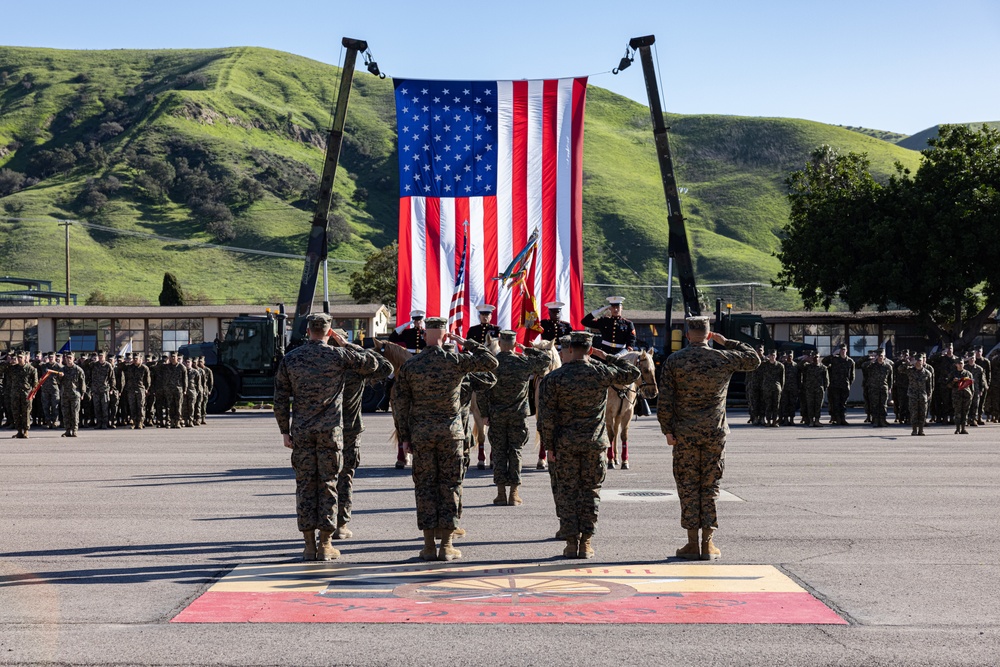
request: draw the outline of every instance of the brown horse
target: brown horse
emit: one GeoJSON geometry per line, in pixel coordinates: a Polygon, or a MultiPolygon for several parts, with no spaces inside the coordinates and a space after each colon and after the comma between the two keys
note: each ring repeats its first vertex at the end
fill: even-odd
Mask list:
{"type": "MultiPolygon", "coordinates": [[[[485,445],[487,437],[487,428],[485,422],[485,418],[481,413],[478,403],[477,394],[473,393],[472,400],[470,406],[470,413],[474,421],[472,446],[476,448],[478,453],[478,459],[477,468],[481,470],[485,469],[486,465],[485,445]]],[[[486,339],[485,345],[490,352],[495,355],[499,353],[499,343],[492,338],[489,334],[486,339]]],[[[490,466],[492,469],[492,458],[490,466]]]]}
{"type": "Polygon", "coordinates": [[[613,468],[618,459],[616,445],[620,434],[621,448],[620,469],[629,469],[628,454],[628,431],[630,422],[634,414],[635,403],[640,396],[648,400],[654,399],[657,395],[657,388],[655,376],[655,367],[652,355],[649,351],[630,351],[620,355],[620,358],[638,367],[640,371],[640,379],[627,386],[614,386],[609,388],[606,410],[606,423],[610,445],[607,454],[609,468],[613,468]]]}

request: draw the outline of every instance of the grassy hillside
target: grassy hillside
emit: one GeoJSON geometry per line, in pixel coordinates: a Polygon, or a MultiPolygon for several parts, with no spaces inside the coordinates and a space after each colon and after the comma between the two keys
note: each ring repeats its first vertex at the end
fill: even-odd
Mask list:
{"type": "Polygon", "coordinates": [[[885,141],[898,144],[903,140],[907,138],[907,135],[897,132],[882,130],[853,126],[838,126],[850,130],[885,141]]]}
{"type": "MultiPolygon", "coordinates": [[[[0,214],[26,221],[0,221],[0,273],[53,280],[55,290],[63,286],[63,236],[55,218],[76,218],[127,231],[295,254],[303,253],[339,75],[337,68],[289,54],[259,48],[90,52],[0,47],[0,170],[0,214]]],[[[778,233],[787,216],[783,180],[820,143],[869,154],[877,171],[888,174],[896,160],[914,168],[919,154],[856,131],[802,120],[703,116],[670,116],[671,136],[699,282],[767,282],[777,271],[778,233]]],[[[585,280],[596,283],[664,284],[667,278],[666,211],[647,108],[600,88],[590,87],[586,119],[584,200],[585,280]]],[[[289,299],[295,295],[302,268],[300,261],[201,249],[138,236],[125,236],[78,226],[71,229],[74,291],[84,296],[96,289],[114,298],[155,300],[164,271],[173,271],[188,291],[214,299],[289,299]]],[[[331,251],[332,290],[344,292],[354,263],[394,239],[396,229],[395,125],[391,82],[357,73],[336,187],[335,226],[339,241],[331,251]]],[[[634,306],[660,307],[663,294],[645,288],[626,292],[634,306]]],[[[796,297],[765,290],[757,304],[792,308],[796,297]]]]}
{"type": "MultiPolygon", "coordinates": [[[[918,151],[922,150],[928,147],[928,140],[938,137],[939,125],[935,125],[915,134],[900,140],[896,141],[897,145],[911,150],[918,151]]],[[[966,123],[969,127],[976,128],[986,125],[995,128],[1000,128],[1000,121],[989,121],[983,122],[966,123]]]]}

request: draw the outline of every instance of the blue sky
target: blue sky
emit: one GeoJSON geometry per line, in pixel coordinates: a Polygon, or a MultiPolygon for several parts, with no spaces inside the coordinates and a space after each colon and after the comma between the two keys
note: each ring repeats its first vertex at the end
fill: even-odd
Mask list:
{"type": "Polygon", "coordinates": [[[1000,120],[1000,92],[996,72],[1000,57],[1000,4],[997,0],[905,1],[897,0],[786,1],[616,2],[561,2],[510,0],[499,3],[443,1],[414,2],[359,0],[350,3],[310,0],[217,2],[213,0],[157,2],[138,0],[19,2],[0,0],[1,44],[89,49],[265,46],[337,64],[343,35],[367,40],[384,73],[404,77],[463,79],[534,78],[594,74],[590,83],[647,102],[639,65],[615,77],[607,72],[617,64],[630,37],[655,33],[666,109],[672,112],[792,117],[911,133],[938,123],[1000,120]]]}

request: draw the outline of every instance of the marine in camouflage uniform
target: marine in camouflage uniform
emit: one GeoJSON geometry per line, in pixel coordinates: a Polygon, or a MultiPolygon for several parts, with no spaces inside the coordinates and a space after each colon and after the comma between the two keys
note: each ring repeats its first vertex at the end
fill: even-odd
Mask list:
{"type": "MultiPolygon", "coordinates": [[[[291,449],[291,463],[295,471],[297,524],[305,541],[304,560],[330,560],[340,555],[331,542],[337,519],[337,487],[343,437],[342,399],[346,374],[352,371],[364,377],[378,370],[379,361],[374,354],[348,347],[334,347],[327,344],[331,321],[330,315],[316,312],[307,318],[308,341],[286,354],[280,363],[275,378],[274,412],[285,446],[291,449]],[[289,407],[294,400],[294,413],[289,407]],[[318,547],[316,534],[320,530],[318,547]]],[[[334,342],[341,346],[347,343],[339,335],[333,334],[334,342]]]]}
{"type": "Polygon", "coordinates": [[[185,396],[187,392],[188,380],[187,370],[182,364],[178,363],[178,358],[176,352],[171,352],[168,363],[164,369],[162,378],[164,394],[166,398],[167,419],[171,428],[181,428],[182,420],[182,410],[185,396]]]}
{"type": "Polygon", "coordinates": [[[829,373],[827,368],[819,362],[818,352],[812,351],[802,367],[802,415],[807,425],[813,427],[823,427],[820,417],[825,393],[829,385],[829,373]]]}
{"type": "Polygon", "coordinates": [[[677,551],[677,556],[686,559],[712,560],[721,556],[712,539],[718,526],[716,502],[724,469],[724,449],[729,429],[726,417],[726,397],[732,375],[737,372],[755,371],[761,363],[758,353],[748,345],[710,332],[708,317],[687,318],[689,346],[668,357],[661,370],[657,416],[662,431],[673,448],[673,471],[681,508],[681,525],[688,533],[688,543],[677,551]],[[714,340],[720,348],[709,348],[708,340],[714,340]],[[702,532],[700,543],[698,537],[699,528],[702,532]]]}
{"type": "Polygon", "coordinates": [[[198,386],[200,382],[200,375],[197,370],[193,367],[193,361],[189,358],[185,358],[183,362],[183,367],[187,377],[187,381],[185,385],[183,402],[182,407],[182,424],[186,427],[194,427],[195,404],[198,398],[198,386]]]}
{"type": "Polygon", "coordinates": [[[570,558],[590,558],[595,555],[591,543],[598,521],[601,485],[606,477],[608,440],[605,418],[608,390],[611,386],[631,384],[640,378],[639,369],[621,359],[591,347],[592,335],[586,332],[572,332],[570,336],[570,360],[544,377],[539,388],[538,428],[555,482],[555,502],[561,525],[560,532],[567,542],[563,555],[570,558]]]}
{"type": "Polygon", "coordinates": [[[785,366],[777,361],[775,350],[770,350],[758,368],[752,375],[760,377],[760,394],[762,401],[763,424],[772,427],[778,427],[778,410],[785,380],[785,366]]]}
{"type": "Polygon", "coordinates": [[[985,388],[982,393],[977,404],[974,404],[971,413],[972,417],[977,425],[986,425],[982,415],[989,412],[988,408],[993,381],[992,372],[992,365],[989,359],[983,356],[983,349],[981,345],[978,345],[973,348],[973,354],[975,358],[975,364],[982,368],[985,381],[985,388]]]}
{"type": "Polygon", "coordinates": [[[893,364],[886,358],[884,349],[878,349],[874,361],[866,362],[865,382],[868,389],[868,393],[871,406],[871,419],[873,427],[883,427],[888,426],[887,417],[888,402],[893,384],[893,364]]]}
{"type": "Polygon", "coordinates": [[[947,343],[941,353],[930,356],[929,362],[934,370],[937,383],[933,397],[932,409],[936,423],[950,423],[953,419],[953,412],[951,403],[952,393],[949,384],[949,378],[954,369],[955,362],[957,358],[954,354],[953,344],[947,343]]]}
{"type": "MultiPolygon", "coordinates": [[[[344,347],[360,354],[370,354],[377,364],[373,372],[363,374],[354,370],[345,370],[342,409],[343,433],[343,461],[337,483],[338,517],[333,539],[349,539],[352,535],[346,524],[351,520],[353,481],[355,473],[361,462],[360,445],[361,434],[364,430],[362,415],[362,402],[366,384],[384,381],[391,373],[393,369],[392,364],[380,354],[366,351],[358,345],[347,343],[344,347]]],[[[346,332],[336,331],[342,340],[346,340],[346,332]]]]}
{"type": "Polygon", "coordinates": [[[77,437],[81,413],[81,402],[87,390],[85,374],[83,368],[75,362],[73,353],[68,353],[64,358],[64,364],[62,374],[59,378],[59,384],[61,400],[62,420],[65,431],[61,436],[65,437],[77,437]]]}
{"type": "Polygon", "coordinates": [[[785,369],[785,381],[782,391],[779,409],[779,424],[786,425],[794,425],[800,399],[801,383],[801,367],[793,360],[791,350],[783,353],[781,362],[785,369]]]}
{"type": "Polygon", "coordinates": [[[38,383],[38,374],[36,368],[30,364],[26,353],[15,353],[14,363],[10,367],[5,378],[5,390],[7,394],[12,426],[17,431],[13,438],[27,438],[30,428],[30,402],[28,396],[31,390],[38,383]]]}
{"type": "Polygon", "coordinates": [[[851,388],[855,378],[855,362],[847,354],[848,349],[846,344],[841,343],[836,354],[824,358],[823,362],[829,370],[828,407],[831,423],[841,425],[847,425],[846,414],[846,407],[851,388]]]}
{"type": "MultiPolygon", "coordinates": [[[[54,428],[56,421],[60,419],[60,393],[58,379],[58,375],[52,373],[44,382],[36,395],[40,398],[44,424],[50,429],[54,428]]],[[[48,353],[44,362],[38,365],[37,370],[40,379],[49,370],[61,373],[62,365],[56,362],[54,353],[48,353]]]]}
{"type": "Polygon", "coordinates": [[[967,425],[975,426],[979,427],[979,421],[976,412],[981,401],[989,386],[989,382],[982,367],[977,364],[973,352],[965,360],[964,369],[972,375],[974,380],[973,388],[973,394],[970,406],[968,417],[966,421],[967,425]]]}
{"type": "Polygon", "coordinates": [[[911,359],[908,351],[903,350],[894,365],[894,381],[892,393],[895,417],[895,423],[910,423],[908,391],[908,384],[910,375],[908,372],[911,366],[911,359]]]}
{"type": "Polygon", "coordinates": [[[914,360],[913,365],[906,368],[905,372],[907,376],[907,394],[912,430],[911,435],[924,435],[927,413],[927,408],[934,390],[934,377],[933,373],[926,364],[926,356],[920,353],[914,360]]]}
{"type": "Polygon", "coordinates": [[[990,417],[990,421],[994,423],[1000,422],[1000,352],[995,352],[988,361],[991,365],[990,385],[990,389],[988,390],[987,411],[990,417]]]}
{"type": "MultiPolygon", "coordinates": [[[[755,425],[762,425],[764,420],[764,403],[762,393],[762,377],[756,370],[745,373],[745,388],[749,413],[749,423],[755,425]]],[[[756,349],[759,358],[763,359],[764,355],[764,347],[759,345],[756,349]]]]}
{"type": "Polygon", "coordinates": [[[199,357],[199,368],[203,371],[205,389],[202,398],[201,413],[201,424],[205,426],[209,399],[214,388],[214,373],[212,369],[206,366],[204,357],[199,357]]]}
{"type": "Polygon", "coordinates": [[[151,384],[149,368],[142,364],[141,354],[136,353],[133,357],[132,363],[127,365],[123,371],[124,381],[123,397],[128,404],[128,413],[134,429],[143,429],[145,398],[151,384]]]}
{"type": "Polygon", "coordinates": [[[424,533],[424,547],[419,556],[425,560],[451,560],[462,555],[451,544],[457,524],[462,491],[463,453],[466,434],[461,421],[460,400],[462,382],[467,373],[491,371],[497,366],[497,360],[486,348],[475,342],[452,336],[470,355],[444,351],[441,346],[447,335],[444,330],[448,322],[442,318],[428,318],[425,349],[406,361],[399,369],[392,393],[393,414],[399,440],[413,452],[412,475],[414,480],[418,527],[424,533]],[[435,537],[441,538],[440,549],[435,546],[435,537]]]}
{"type": "Polygon", "coordinates": [[[968,434],[966,427],[974,391],[974,376],[965,367],[964,361],[956,356],[952,372],[949,377],[947,385],[951,392],[951,402],[954,410],[953,419],[956,427],[955,434],[968,434]],[[968,380],[972,382],[966,388],[960,388],[959,383],[963,380],[968,380]]]}
{"type": "Polygon", "coordinates": [[[547,370],[550,359],[546,352],[523,347],[524,355],[515,354],[516,331],[504,330],[499,333],[500,351],[497,355],[498,366],[494,373],[498,380],[492,389],[482,394],[481,408],[489,421],[494,480],[499,492],[492,504],[516,506],[522,503],[518,490],[521,482],[522,450],[528,440],[527,418],[530,414],[529,403],[529,382],[532,376],[542,374],[547,370]]]}
{"type": "Polygon", "coordinates": [[[96,428],[100,430],[107,429],[111,423],[109,413],[109,404],[112,386],[115,378],[113,366],[106,360],[104,352],[100,352],[96,361],[92,362],[89,379],[89,386],[93,402],[96,428]]]}

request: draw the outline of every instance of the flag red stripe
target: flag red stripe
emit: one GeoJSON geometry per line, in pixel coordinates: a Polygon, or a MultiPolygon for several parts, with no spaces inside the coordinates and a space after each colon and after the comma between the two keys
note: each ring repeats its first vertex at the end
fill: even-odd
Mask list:
{"type": "Polygon", "coordinates": [[[398,267],[397,284],[397,326],[408,320],[411,307],[412,291],[412,262],[411,255],[412,243],[411,220],[411,197],[405,197],[400,199],[399,218],[398,267]]]}
{"type": "MultiPolygon", "coordinates": [[[[456,264],[456,274],[463,269],[461,265],[463,248],[465,248],[465,242],[469,229],[465,223],[470,222],[470,204],[468,198],[460,197],[455,200],[455,245],[457,253],[456,264]]],[[[464,336],[470,324],[471,319],[468,315],[471,311],[469,300],[471,294],[469,284],[469,266],[468,255],[471,249],[466,249],[466,269],[463,286],[462,302],[459,309],[462,314],[462,325],[459,330],[460,335],[464,336]]]]}
{"type": "Polygon", "coordinates": [[[542,245],[539,249],[541,262],[542,293],[534,295],[539,308],[543,308],[545,303],[556,299],[556,274],[558,229],[557,218],[557,134],[558,80],[545,80],[544,85],[542,140],[543,171],[542,182],[542,245]]]}
{"type": "Polygon", "coordinates": [[[428,198],[426,214],[427,264],[427,281],[426,312],[428,317],[441,316],[440,287],[441,245],[441,200],[437,198],[428,198]]]}
{"type": "MultiPolygon", "coordinates": [[[[499,275],[498,261],[497,202],[495,197],[488,197],[483,200],[484,220],[483,226],[484,232],[484,280],[486,303],[496,306],[498,302],[498,290],[499,282],[491,279],[499,275]]],[[[499,313],[495,311],[493,322],[499,324],[499,313]]]]}
{"type": "MultiPolygon", "coordinates": [[[[528,220],[527,185],[528,169],[528,81],[514,81],[513,86],[513,148],[512,171],[512,198],[513,250],[515,254],[526,245],[528,236],[527,226],[528,220]]],[[[521,295],[519,289],[512,293],[511,322],[502,326],[516,328],[521,314],[521,295]]]]}
{"type": "Polygon", "coordinates": [[[581,321],[585,313],[583,301],[583,274],[582,216],[583,148],[583,134],[587,78],[580,78],[575,80],[572,105],[572,160],[573,164],[572,175],[572,201],[571,226],[572,234],[571,249],[571,278],[570,285],[573,298],[570,310],[570,323],[574,329],[582,327],[581,321]]]}

